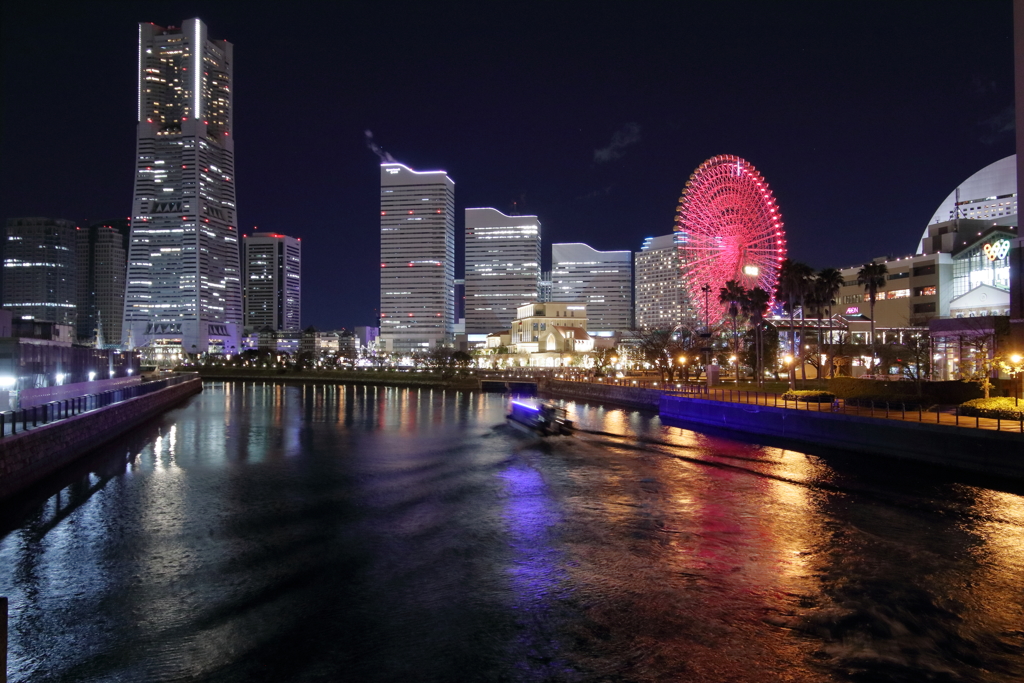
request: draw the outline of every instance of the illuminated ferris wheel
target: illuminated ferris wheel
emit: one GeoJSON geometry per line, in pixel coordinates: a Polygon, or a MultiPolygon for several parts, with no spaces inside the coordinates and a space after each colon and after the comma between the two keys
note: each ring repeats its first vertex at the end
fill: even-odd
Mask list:
{"type": "Polygon", "coordinates": [[[754,166],[738,156],[720,155],[707,160],[697,168],[686,183],[678,208],[675,229],[680,250],[684,283],[692,304],[702,320],[706,317],[712,324],[721,321],[726,316],[726,306],[719,303],[719,292],[728,280],[736,280],[746,288],[761,287],[774,298],[779,266],[786,256],[786,246],[781,215],[768,185],[754,166]]]}

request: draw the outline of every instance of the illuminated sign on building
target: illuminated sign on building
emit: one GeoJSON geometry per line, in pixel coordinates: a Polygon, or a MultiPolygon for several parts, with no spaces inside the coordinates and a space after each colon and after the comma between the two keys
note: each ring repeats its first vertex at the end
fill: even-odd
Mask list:
{"type": "Polygon", "coordinates": [[[846,309],[845,315],[855,315],[859,314],[859,307],[855,306],[851,306],[846,309]]]}
{"type": "Polygon", "coordinates": [[[990,243],[984,245],[983,250],[986,257],[991,261],[999,260],[1005,258],[1009,250],[1010,246],[1009,240],[1005,239],[1003,239],[990,243]]]}

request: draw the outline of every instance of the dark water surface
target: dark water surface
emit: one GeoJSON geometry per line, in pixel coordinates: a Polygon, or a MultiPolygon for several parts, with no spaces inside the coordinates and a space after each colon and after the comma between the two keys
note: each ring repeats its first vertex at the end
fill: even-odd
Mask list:
{"type": "Polygon", "coordinates": [[[585,432],[542,442],[504,426],[506,399],[498,395],[401,389],[209,383],[202,395],[105,449],[63,480],[1,510],[0,594],[9,596],[11,681],[844,681],[1016,681],[1024,678],[1024,496],[1011,489],[958,483],[889,461],[811,455],[681,430],[636,412],[567,403],[585,432]]]}

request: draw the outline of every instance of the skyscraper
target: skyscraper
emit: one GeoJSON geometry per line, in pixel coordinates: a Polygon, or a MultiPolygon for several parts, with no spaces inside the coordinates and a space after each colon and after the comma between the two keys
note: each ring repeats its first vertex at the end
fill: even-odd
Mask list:
{"type": "Polygon", "coordinates": [[[124,218],[94,223],[77,231],[77,339],[83,343],[96,342],[105,346],[121,344],[127,261],[130,231],[130,221],[124,218]]]}
{"type": "Polygon", "coordinates": [[[631,329],[632,325],[632,270],[631,251],[598,251],[583,243],[561,243],[552,245],[552,302],[585,302],[588,320],[588,331],[610,331],[631,329]]]}
{"type": "Polygon", "coordinates": [[[541,241],[540,224],[536,216],[507,216],[494,208],[473,208],[465,210],[466,231],[465,254],[466,308],[466,334],[485,334],[507,329],[516,315],[516,308],[537,299],[541,260],[541,241]]]}
{"type": "Polygon", "coordinates": [[[635,253],[635,322],[638,329],[672,329],[686,319],[693,319],[695,314],[689,307],[681,272],[679,252],[674,234],[645,239],[641,251],[635,253]]]}
{"type": "Polygon", "coordinates": [[[224,40],[209,40],[205,24],[198,19],[189,19],[180,27],[163,28],[147,22],[139,25],[138,72],[138,108],[136,172],[125,310],[124,340],[136,347],[145,345],[171,351],[180,345],[183,352],[228,351],[237,345],[237,327],[243,315],[239,266],[232,128],[233,46],[224,40]]]}
{"type": "Polygon", "coordinates": [[[267,326],[276,331],[299,331],[301,311],[301,242],[296,238],[274,233],[257,233],[243,236],[244,327],[251,332],[257,332],[267,326]]]}
{"type": "Polygon", "coordinates": [[[427,350],[450,341],[454,330],[454,184],[444,171],[417,172],[401,164],[388,162],[381,165],[381,272],[380,339],[386,351],[404,353],[427,350]]]}
{"type": "Polygon", "coordinates": [[[7,219],[3,250],[3,308],[11,310],[15,318],[28,317],[74,327],[76,323],[76,284],[76,225],[70,220],[34,217],[7,219]]]}

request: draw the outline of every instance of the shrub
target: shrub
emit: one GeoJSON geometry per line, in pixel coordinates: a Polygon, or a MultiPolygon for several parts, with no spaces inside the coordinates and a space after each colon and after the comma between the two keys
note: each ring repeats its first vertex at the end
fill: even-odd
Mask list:
{"type": "Polygon", "coordinates": [[[1024,414],[1024,404],[1017,405],[1013,397],[994,397],[987,399],[981,398],[968,401],[960,405],[960,415],[1015,420],[1020,420],[1024,414]]]}
{"type": "Polygon", "coordinates": [[[836,399],[834,394],[826,391],[812,390],[792,390],[783,394],[782,398],[786,401],[799,401],[803,402],[830,403],[836,399]]]}
{"type": "MultiPolygon", "coordinates": [[[[909,381],[895,381],[863,379],[846,377],[838,377],[829,380],[829,389],[839,397],[847,400],[853,404],[852,399],[880,402],[900,402],[950,405],[962,403],[971,399],[979,398],[983,395],[983,391],[977,382],[955,380],[934,382],[926,381],[921,383],[921,396],[917,396],[916,383],[909,381]]],[[[994,396],[1002,392],[1002,380],[994,379],[992,392],[994,396]]]]}
{"type": "Polygon", "coordinates": [[[935,403],[928,396],[922,397],[914,395],[882,394],[862,395],[852,398],[845,399],[846,405],[867,407],[873,405],[877,408],[885,408],[886,404],[892,409],[906,409],[915,410],[933,405],[935,403]]]}

